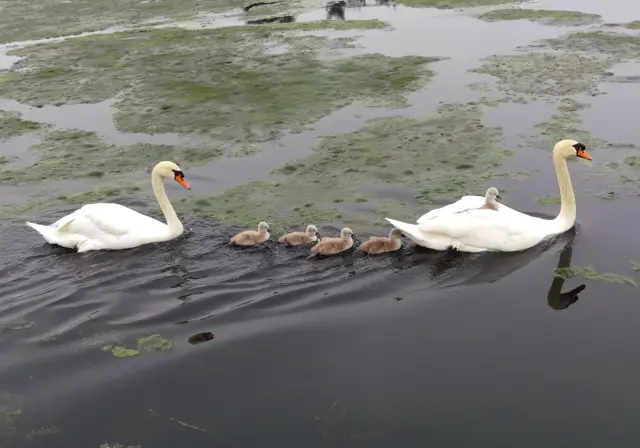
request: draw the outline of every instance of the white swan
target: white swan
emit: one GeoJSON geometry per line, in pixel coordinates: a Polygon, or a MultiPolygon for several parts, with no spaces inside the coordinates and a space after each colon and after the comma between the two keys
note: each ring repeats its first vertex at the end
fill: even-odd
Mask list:
{"type": "Polygon", "coordinates": [[[574,225],[576,216],[576,207],[574,194],[566,161],[569,157],[578,157],[591,160],[591,156],[585,152],[586,146],[574,140],[562,140],[555,145],[553,152],[553,161],[559,185],[561,201],[561,209],[559,215],[553,220],[537,218],[509,209],[508,213],[503,212],[506,207],[500,203],[500,211],[477,209],[435,217],[417,225],[402,222],[386,218],[393,226],[397,228],[418,245],[437,250],[445,250],[452,248],[465,252],[481,252],[489,250],[507,252],[525,250],[539,243],[548,237],[562,233],[568,230],[574,225]]]}
{"type": "Polygon", "coordinates": [[[38,232],[49,243],[68,248],[76,248],[78,252],[107,249],[115,250],[133,248],[144,244],[168,241],[176,238],[184,232],[183,226],[176,214],[167,196],[163,182],[164,179],[171,178],[184,187],[190,190],[182,171],[174,162],[162,161],[155,166],[151,175],[152,188],[167,222],[166,224],[124,206],[113,203],[100,203],[88,204],[48,226],[27,222],[26,224],[38,232]]]}

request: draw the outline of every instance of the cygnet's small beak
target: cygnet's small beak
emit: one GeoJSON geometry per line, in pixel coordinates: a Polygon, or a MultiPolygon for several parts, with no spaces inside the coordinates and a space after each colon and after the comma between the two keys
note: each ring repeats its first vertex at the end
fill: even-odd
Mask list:
{"type": "Polygon", "coordinates": [[[498,201],[502,201],[502,197],[499,195],[497,195],[496,198],[498,201]]]}

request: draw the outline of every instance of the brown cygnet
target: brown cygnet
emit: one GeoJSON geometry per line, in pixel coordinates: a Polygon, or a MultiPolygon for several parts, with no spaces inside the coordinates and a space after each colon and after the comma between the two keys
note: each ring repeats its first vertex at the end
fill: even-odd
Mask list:
{"type": "Polygon", "coordinates": [[[314,243],[318,241],[317,231],[318,231],[315,225],[308,225],[305,232],[292,232],[282,236],[278,239],[280,243],[284,243],[290,246],[296,246],[298,245],[314,243]]]}
{"type": "Polygon", "coordinates": [[[353,246],[353,241],[352,237],[353,233],[351,229],[347,228],[342,228],[340,238],[334,238],[325,237],[323,239],[310,249],[312,254],[327,255],[331,255],[338,254],[347,250],[353,246]]]}
{"type": "Polygon", "coordinates": [[[498,210],[498,201],[501,201],[502,199],[496,187],[490,187],[487,191],[485,197],[485,202],[481,209],[485,209],[498,210]]]}
{"type": "Polygon", "coordinates": [[[376,237],[374,236],[360,245],[358,249],[372,255],[395,251],[399,250],[402,245],[401,236],[402,238],[402,233],[399,229],[394,228],[390,232],[388,237],[376,237]]]}
{"type": "Polygon", "coordinates": [[[229,245],[249,246],[261,244],[265,242],[270,238],[269,229],[269,225],[264,221],[259,223],[258,227],[258,231],[253,230],[249,230],[241,232],[233,237],[230,241],[229,245]]]}

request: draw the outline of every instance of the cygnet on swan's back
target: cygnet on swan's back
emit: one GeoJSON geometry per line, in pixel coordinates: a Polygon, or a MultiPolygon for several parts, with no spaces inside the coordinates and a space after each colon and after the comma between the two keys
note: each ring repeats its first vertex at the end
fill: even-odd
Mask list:
{"type": "Polygon", "coordinates": [[[401,236],[402,238],[402,233],[399,229],[393,228],[390,232],[388,237],[370,237],[370,239],[361,244],[358,249],[372,255],[375,254],[380,254],[399,250],[402,245],[401,236]]]}
{"type": "Polygon", "coordinates": [[[318,239],[317,233],[318,231],[315,225],[308,225],[305,232],[292,232],[284,235],[279,238],[279,242],[288,245],[293,246],[305,244],[315,243],[318,239]]]}
{"type": "Polygon", "coordinates": [[[258,231],[253,230],[249,230],[241,232],[230,239],[230,245],[249,246],[261,244],[265,242],[270,238],[269,229],[269,225],[264,221],[259,223],[258,227],[258,231]]]}
{"type": "Polygon", "coordinates": [[[312,254],[328,255],[332,255],[340,253],[350,249],[353,245],[353,241],[352,237],[353,233],[351,229],[347,228],[343,228],[341,231],[341,236],[338,238],[332,238],[326,237],[324,238],[310,249],[312,254]]]}
{"type": "Polygon", "coordinates": [[[502,200],[502,199],[497,188],[493,187],[489,187],[487,191],[485,197],[485,203],[479,208],[484,209],[498,210],[499,203],[497,202],[502,200]]]}

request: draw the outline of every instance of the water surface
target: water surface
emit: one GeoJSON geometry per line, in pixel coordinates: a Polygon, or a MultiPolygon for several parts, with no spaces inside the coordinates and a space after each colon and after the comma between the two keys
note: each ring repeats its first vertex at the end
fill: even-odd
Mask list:
{"type": "MultiPolygon", "coordinates": [[[[572,280],[553,283],[552,271],[562,262],[633,276],[628,260],[640,257],[633,230],[639,217],[637,197],[606,201],[590,194],[589,168],[573,162],[570,166],[579,207],[576,228],[549,243],[521,253],[466,255],[430,252],[407,244],[401,253],[373,258],[352,255],[322,260],[307,260],[307,250],[277,247],[241,250],[227,247],[228,238],[240,229],[185,216],[186,235],[175,241],[126,251],[79,254],[44,244],[32,230],[16,224],[0,228],[4,251],[0,261],[0,324],[22,316],[34,326],[1,334],[0,389],[19,397],[22,413],[7,447],[94,448],[106,441],[147,448],[202,447],[365,447],[471,446],[516,447],[563,446],[599,447],[615,441],[616,447],[636,446],[640,431],[636,423],[640,396],[635,392],[640,369],[635,342],[640,337],[638,288],[601,282],[572,280]],[[119,359],[100,349],[106,345],[135,346],[136,337],[159,334],[175,342],[174,350],[119,359]],[[193,335],[210,332],[209,340],[193,344],[193,335]],[[587,287],[578,294],[556,294],[574,290],[583,283],[587,287]],[[26,434],[44,429],[53,430],[30,438],[26,434]]],[[[412,108],[393,113],[419,116],[442,102],[465,101],[472,96],[464,84],[484,78],[467,72],[480,58],[564,33],[564,29],[523,22],[486,24],[455,11],[371,8],[346,12],[360,19],[383,15],[399,30],[384,40],[372,31],[359,40],[367,48],[391,55],[414,54],[451,57],[437,65],[438,75],[425,91],[412,95],[412,108]]],[[[527,138],[535,124],[554,112],[548,103],[500,106],[486,115],[485,123],[505,128],[505,142],[518,153],[504,169],[533,171],[529,181],[494,180],[506,203],[522,211],[552,218],[559,208],[534,205],[535,197],[558,194],[548,148],[536,148],[527,138]]],[[[190,175],[208,192],[259,178],[284,160],[307,155],[318,137],[355,130],[367,119],[386,111],[352,106],[321,120],[311,131],[286,137],[255,156],[217,161],[190,175]]],[[[638,83],[610,83],[584,114],[584,126],[595,135],[612,141],[635,142],[640,138],[635,111],[638,83]]],[[[0,108],[25,112],[27,119],[95,131],[116,138],[146,138],[118,135],[108,105],[80,105],[57,117],[49,108],[22,110],[20,105],[1,100],[0,108]]],[[[625,2],[575,2],[538,2],[534,6],[601,13],[607,21],[629,20],[631,11],[625,2]]],[[[131,200],[127,205],[159,217],[154,205],[131,200]]],[[[39,216],[38,222],[49,223],[74,209],[70,208],[39,216]]],[[[12,140],[13,151],[29,143],[12,140]]],[[[18,194],[7,187],[2,195],[18,194]]]]}

